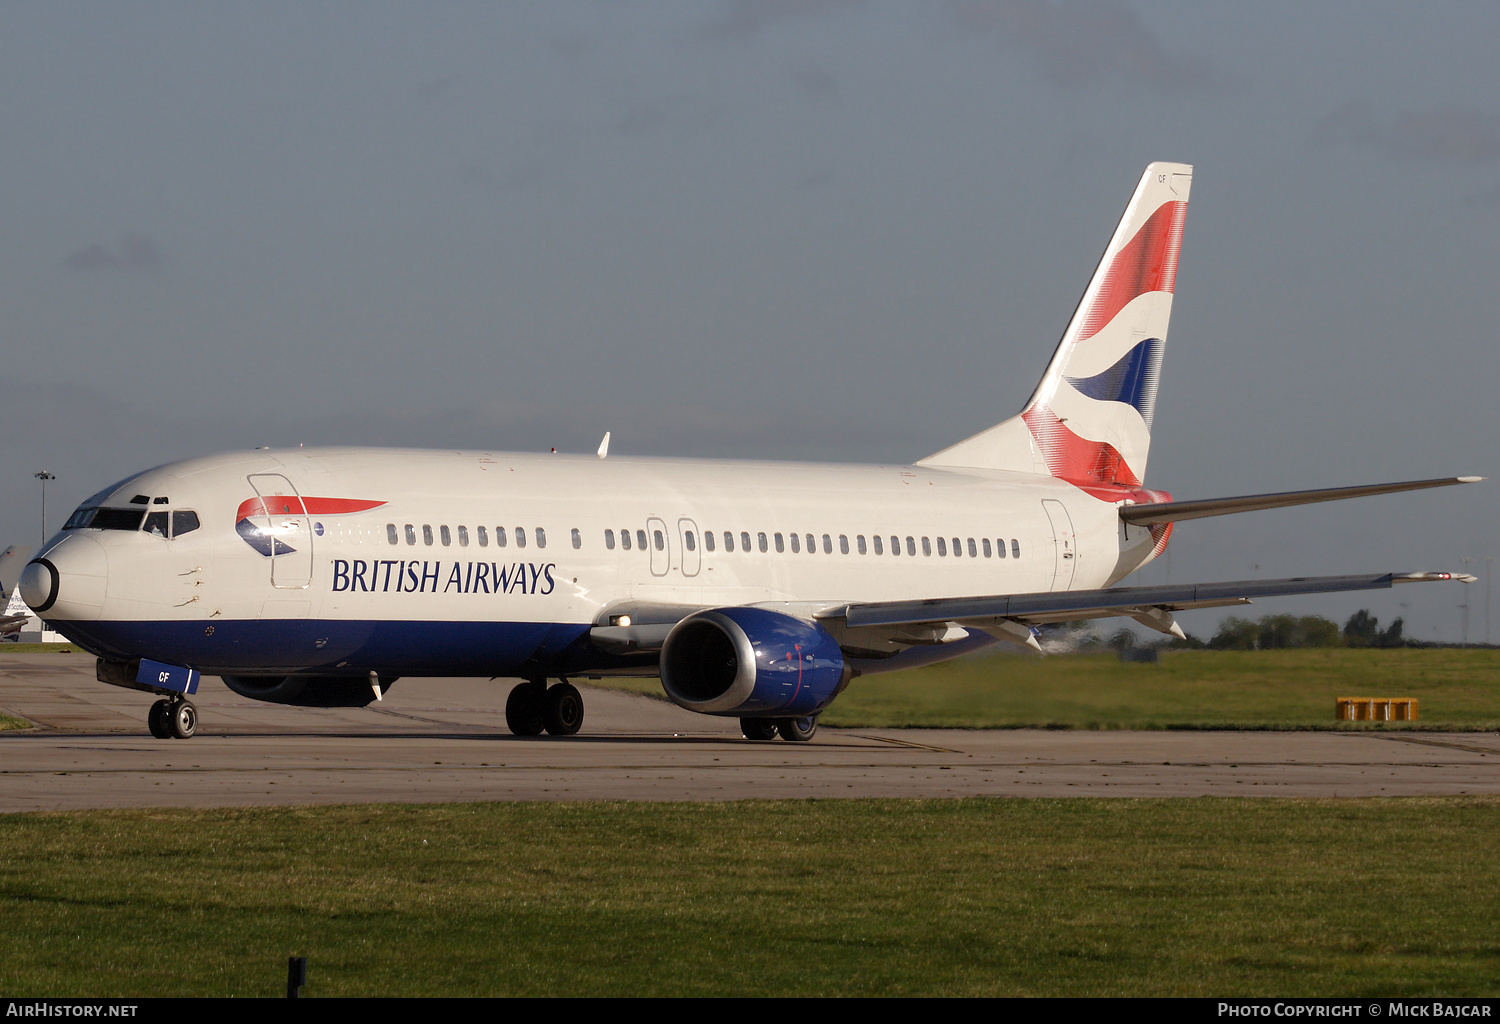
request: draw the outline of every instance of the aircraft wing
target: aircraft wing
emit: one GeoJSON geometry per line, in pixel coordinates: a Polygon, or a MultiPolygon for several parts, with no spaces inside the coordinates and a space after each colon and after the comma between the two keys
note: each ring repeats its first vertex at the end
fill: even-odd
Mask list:
{"type": "Polygon", "coordinates": [[[1485,478],[1477,476],[1462,476],[1359,486],[1318,489],[1221,498],[1124,505],[1119,508],[1120,519],[1133,525],[1144,526],[1257,510],[1477,482],[1485,478]]]}
{"type": "Polygon", "coordinates": [[[1413,572],[1114,588],[976,597],[852,604],[822,612],[819,620],[835,620],[844,632],[905,630],[950,623],[965,628],[979,628],[1005,639],[1028,643],[1029,626],[1084,618],[1129,617],[1161,632],[1183,636],[1171,612],[1250,603],[1253,598],[1348,591],[1387,589],[1398,583],[1448,581],[1473,582],[1476,577],[1450,572],[1413,572]]]}

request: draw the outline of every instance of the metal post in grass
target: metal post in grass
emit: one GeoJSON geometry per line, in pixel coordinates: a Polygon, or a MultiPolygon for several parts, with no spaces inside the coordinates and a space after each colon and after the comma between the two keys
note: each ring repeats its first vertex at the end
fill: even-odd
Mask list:
{"type": "Polygon", "coordinates": [[[301,987],[306,984],[306,957],[289,957],[288,964],[287,991],[287,998],[292,999],[299,998],[301,987]]]}

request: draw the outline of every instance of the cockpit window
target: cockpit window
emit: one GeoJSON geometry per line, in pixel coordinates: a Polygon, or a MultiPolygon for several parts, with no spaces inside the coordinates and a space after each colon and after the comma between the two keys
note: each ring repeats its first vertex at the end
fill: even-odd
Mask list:
{"type": "Polygon", "coordinates": [[[172,536],[177,537],[199,529],[200,524],[198,514],[192,510],[177,510],[172,512],[172,536]]]}
{"type": "Polygon", "coordinates": [[[168,513],[164,511],[152,511],[146,515],[143,532],[163,538],[167,537],[169,528],[168,513]]]}
{"type": "Polygon", "coordinates": [[[89,524],[92,528],[104,530],[135,531],[140,529],[145,513],[145,508],[118,509],[100,508],[96,512],[92,520],[89,524]]]}
{"type": "Polygon", "coordinates": [[[96,507],[81,507],[75,510],[63,526],[64,530],[80,529],[90,526],[95,514],[99,509],[96,507]]]}

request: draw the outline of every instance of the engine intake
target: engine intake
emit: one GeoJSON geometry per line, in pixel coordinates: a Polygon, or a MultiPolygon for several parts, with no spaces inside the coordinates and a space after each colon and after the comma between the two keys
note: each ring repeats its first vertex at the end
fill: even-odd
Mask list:
{"type": "Polygon", "coordinates": [[[660,656],[660,674],[667,696],[680,707],[700,713],[741,717],[810,715],[823,710],[853,677],[836,641],[820,626],[777,612],[757,608],[735,607],[697,612],[679,622],[666,637],[660,656]]]}

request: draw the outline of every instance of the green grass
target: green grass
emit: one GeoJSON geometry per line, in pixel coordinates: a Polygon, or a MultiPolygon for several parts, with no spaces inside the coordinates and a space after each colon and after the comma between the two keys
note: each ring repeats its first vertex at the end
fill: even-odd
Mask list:
{"type": "Polygon", "coordinates": [[[290,954],[309,957],[308,996],[437,995],[1009,995],[1489,995],[1500,987],[1500,800],[1454,798],[1354,800],[1099,800],[817,801],[698,804],[499,804],[14,815],[0,818],[0,985],[8,996],[277,996],[290,954]]]}
{"type": "MultiPolygon", "coordinates": [[[[1457,730],[1500,730],[1500,650],[1418,649],[1307,649],[1301,650],[1164,652],[1158,664],[1121,663],[1113,653],[1043,657],[1004,653],[956,660],[921,669],[856,678],[821,718],[826,725],[850,727],[974,727],[1325,729],[1411,728],[1457,730]],[[1411,724],[1337,723],[1334,718],[1335,699],[1342,696],[1418,697],[1420,720],[1411,724]]],[[[662,694],[656,680],[619,680],[602,684],[662,694]]]]}

